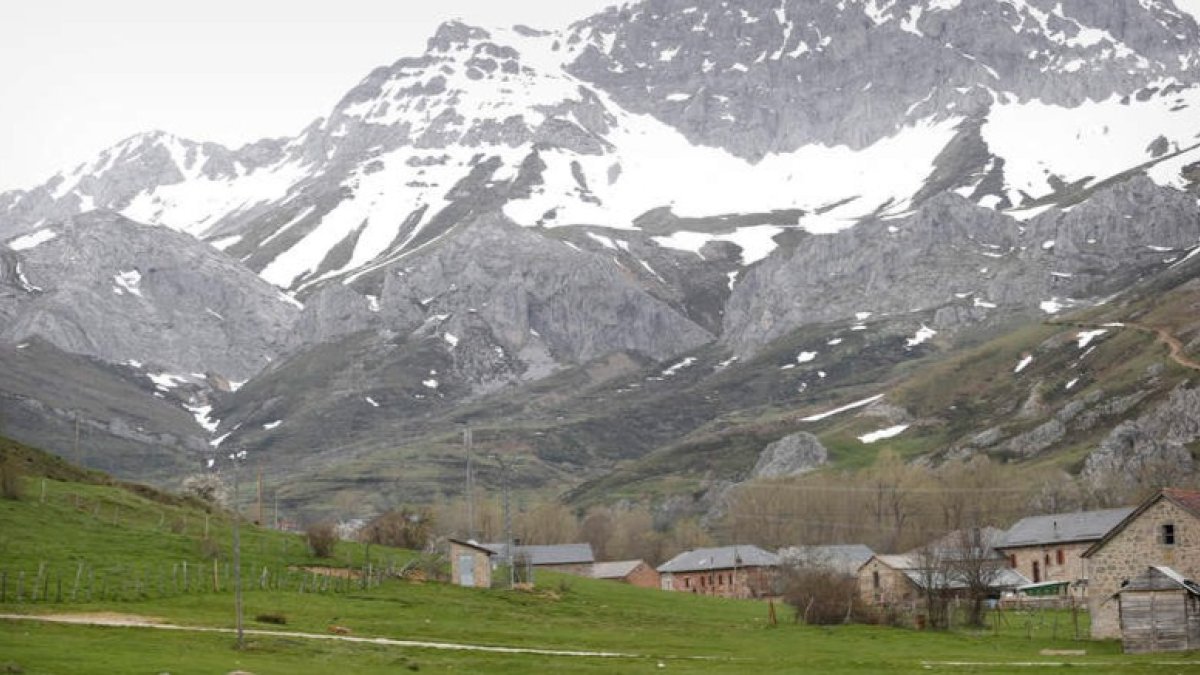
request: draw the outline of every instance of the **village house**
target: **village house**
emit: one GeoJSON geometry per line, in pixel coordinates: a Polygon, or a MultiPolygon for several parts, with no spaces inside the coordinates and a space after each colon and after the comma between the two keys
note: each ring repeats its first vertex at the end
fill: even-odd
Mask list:
{"type": "Polygon", "coordinates": [[[486,588],[490,587],[492,582],[491,575],[494,552],[474,542],[449,539],[449,556],[451,564],[451,579],[454,584],[469,587],[486,588]]]}
{"type": "Polygon", "coordinates": [[[1147,570],[1124,585],[1118,594],[1119,614],[1122,636],[1123,651],[1127,653],[1165,651],[1184,651],[1200,649],[1200,585],[1184,578],[1171,568],[1151,565],[1147,570]]]}
{"type": "MultiPolygon", "coordinates": [[[[592,576],[592,569],[595,561],[592,546],[588,543],[574,543],[570,544],[544,545],[517,545],[513,548],[517,565],[527,565],[540,570],[549,570],[582,576],[592,576]]],[[[488,543],[481,546],[495,553],[498,561],[507,559],[505,553],[507,546],[502,543],[488,543]]]]}
{"type": "Polygon", "coordinates": [[[760,598],[774,595],[779,565],[778,556],[752,545],[736,545],[727,547],[697,549],[681,553],[657,568],[662,589],[733,598],[760,598]]]}
{"type": "Polygon", "coordinates": [[[884,606],[893,606],[912,602],[920,597],[920,587],[909,573],[916,571],[916,561],[908,555],[895,555],[875,554],[859,567],[857,574],[859,593],[865,603],[884,606]]]}
{"type": "Polygon", "coordinates": [[[1132,507],[1123,508],[1032,516],[1020,520],[1009,529],[995,548],[1006,557],[1009,567],[1018,571],[1039,588],[1071,595],[1081,599],[1085,597],[1088,577],[1087,566],[1081,555],[1133,511],[1132,507]]]}
{"type": "Polygon", "coordinates": [[[642,560],[628,560],[625,561],[596,562],[593,567],[593,577],[599,579],[606,579],[646,588],[660,588],[660,575],[655,569],[642,560]]]}
{"type": "Polygon", "coordinates": [[[857,570],[857,577],[860,596],[867,603],[885,606],[899,606],[917,601],[925,595],[925,588],[931,587],[952,595],[961,595],[969,592],[972,578],[987,585],[990,596],[995,597],[1029,583],[1028,579],[1015,570],[1008,569],[1004,557],[994,548],[1004,533],[996,528],[986,527],[951,532],[923,546],[901,555],[874,555],[857,570]]]}
{"type": "Polygon", "coordinates": [[[1147,499],[1081,555],[1086,560],[1089,579],[1088,602],[1091,618],[1091,636],[1096,639],[1120,637],[1119,604],[1114,597],[1126,582],[1143,573],[1148,566],[1168,566],[1183,577],[1193,579],[1200,577],[1200,490],[1166,488],[1147,499]]]}

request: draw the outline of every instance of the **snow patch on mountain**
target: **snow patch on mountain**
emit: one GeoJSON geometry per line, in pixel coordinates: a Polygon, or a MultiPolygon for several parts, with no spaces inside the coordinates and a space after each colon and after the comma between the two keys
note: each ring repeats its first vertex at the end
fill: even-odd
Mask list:
{"type": "MultiPolygon", "coordinates": [[[[1023,203],[1025,194],[1035,198],[1055,192],[1054,183],[1082,181],[1093,184],[1155,158],[1148,151],[1157,140],[1163,154],[1185,150],[1199,145],[1200,86],[1165,95],[1157,94],[1146,100],[1112,97],[1103,101],[1088,101],[1074,108],[1049,105],[1036,101],[998,104],[993,107],[980,132],[990,151],[1004,160],[1004,174],[1009,198],[1013,204],[1023,203]]],[[[1160,184],[1182,187],[1178,170],[1187,161],[1181,160],[1149,173],[1160,184]]]]}
{"type": "Polygon", "coordinates": [[[29,234],[18,237],[8,242],[7,245],[11,250],[20,251],[30,249],[52,240],[58,236],[56,232],[50,229],[42,229],[29,234]]]}

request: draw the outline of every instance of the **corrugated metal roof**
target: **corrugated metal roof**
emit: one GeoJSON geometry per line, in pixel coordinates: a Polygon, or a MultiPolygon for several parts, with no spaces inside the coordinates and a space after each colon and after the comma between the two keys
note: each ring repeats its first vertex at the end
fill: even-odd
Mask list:
{"type": "Polygon", "coordinates": [[[678,572],[701,571],[721,569],[732,569],[736,567],[765,566],[779,566],[778,556],[752,545],[737,545],[717,548],[704,548],[683,552],[657,568],[659,572],[678,572]]]}
{"type": "Polygon", "coordinates": [[[629,560],[625,561],[618,561],[598,562],[593,565],[593,577],[603,579],[620,579],[626,577],[636,569],[639,565],[643,564],[643,560],[629,560]]]}
{"type": "Polygon", "coordinates": [[[868,547],[862,544],[839,544],[833,545],[794,546],[781,549],[778,553],[782,563],[792,565],[825,567],[844,573],[852,574],[873,556],[874,552],[868,547]]]}
{"type": "Polygon", "coordinates": [[[1163,566],[1150,566],[1146,571],[1125,583],[1118,592],[1129,591],[1141,591],[1168,590],[1178,588],[1185,590],[1191,594],[1200,596],[1200,585],[1183,577],[1180,573],[1171,568],[1163,566]]]}
{"type": "Polygon", "coordinates": [[[896,554],[877,554],[872,557],[877,559],[887,566],[897,570],[903,570],[912,569],[917,566],[914,558],[910,555],[896,554]]]}
{"type": "MultiPolygon", "coordinates": [[[[954,572],[927,571],[916,569],[901,570],[910,580],[920,588],[924,588],[927,581],[932,582],[936,588],[955,589],[963,589],[969,587],[961,575],[954,572]]],[[[1022,574],[1011,568],[1003,568],[998,570],[987,586],[991,589],[1008,589],[1021,587],[1029,584],[1030,580],[1022,574]]]]}
{"type": "Polygon", "coordinates": [[[1121,508],[1081,512],[1063,513],[1028,517],[1021,520],[1012,526],[998,544],[997,548],[1007,548],[1073,542],[1082,542],[1098,540],[1135,510],[1131,507],[1121,508]]]}
{"type": "MultiPolygon", "coordinates": [[[[520,545],[515,547],[517,557],[529,556],[531,564],[535,566],[542,565],[587,564],[594,563],[594,555],[590,543],[575,543],[556,545],[520,545]]],[[[488,543],[481,546],[493,551],[501,557],[505,557],[506,545],[502,543],[488,543]]]]}

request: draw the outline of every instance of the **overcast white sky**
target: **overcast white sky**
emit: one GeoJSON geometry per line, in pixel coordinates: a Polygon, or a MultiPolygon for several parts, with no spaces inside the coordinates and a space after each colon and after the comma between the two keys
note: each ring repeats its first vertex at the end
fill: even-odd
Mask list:
{"type": "Polygon", "coordinates": [[[483,27],[522,24],[546,28],[562,27],[618,0],[206,0],[186,3],[172,0],[40,0],[6,4],[0,11],[3,34],[0,55],[0,190],[31,187],[126,137],[156,128],[196,140],[210,140],[233,146],[268,136],[290,135],[329,110],[335,102],[373,68],[423,51],[425,42],[441,21],[455,17],[483,27]]]}

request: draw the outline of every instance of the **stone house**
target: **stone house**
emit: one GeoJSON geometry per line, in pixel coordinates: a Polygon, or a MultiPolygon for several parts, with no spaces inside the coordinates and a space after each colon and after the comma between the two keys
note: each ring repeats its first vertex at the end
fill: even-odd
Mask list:
{"type": "Polygon", "coordinates": [[[917,569],[916,560],[911,555],[897,555],[875,554],[859,567],[857,575],[859,593],[864,602],[875,605],[892,606],[910,603],[919,599],[921,594],[919,585],[914,581],[912,573],[917,569]]]}
{"type": "Polygon", "coordinates": [[[1018,521],[1004,535],[995,547],[1006,559],[1009,567],[1016,570],[1035,584],[1050,584],[1077,598],[1085,598],[1088,577],[1087,566],[1081,555],[1133,511],[1133,507],[1033,516],[1018,521]]]}
{"type": "Polygon", "coordinates": [[[654,568],[641,560],[628,560],[626,561],[596,562],[593,567],[593,577],[599,579],[606,579],[646,588],[660,588],[660,575],[654,568]]]}
{"type": "Polygon", "coordinates": [[[1089,580],[1088,603],[1091,616],[1091,635],[1096,639],[1120,637],[1119,605],[1114,597],[1125,583],[1143,573],[1149,565],[1170,567],[1183,577],[1194,579],[1200,577],[1200,490],[1165,488],[1146,500],[1081,555],[1087,562],[1089,580]]]}
{"type": "Polygon", "coordinates": [[[697,549],[681,553],[657,568],[660,575],[660,587],[665,590],[734,598],[760,598],[775,596],[779,565],[778,556],[752,545],[736,545],[726,547],[697,549]]]}
{"type": "Polygon", "coordinates": [[[449,539],[449,554],[451,565],[451,579],[454,584],[468,587],[487,588],[491,586],[492,559],[494,552],[474,542],[449,539]]]}

